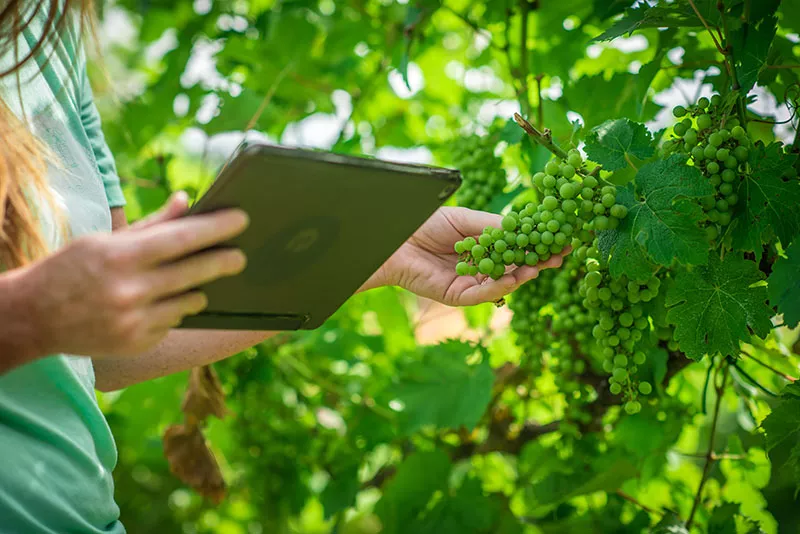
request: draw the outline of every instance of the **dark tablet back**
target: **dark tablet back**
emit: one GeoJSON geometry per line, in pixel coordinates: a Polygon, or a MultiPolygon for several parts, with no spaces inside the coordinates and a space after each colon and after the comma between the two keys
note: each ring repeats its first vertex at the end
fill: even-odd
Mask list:
{"type": "Polygon", "coordinates": [[[241,148],[224,169],[212,187],[190,210],[190,215],[230,207],[242,207],[250,216],[250,226],[241,236],[226,244],[242,248],[248,258],[247,268],[240,275],[215,281],[201,288],[210,299],[206,312],[184,319],[181,328],[196,328],[271,330],[313,329],[319,326],[347,300],[433,213],[461,185],[458,171],[419,165],[401,164],[315,151],[258,144],[241,148]]]}

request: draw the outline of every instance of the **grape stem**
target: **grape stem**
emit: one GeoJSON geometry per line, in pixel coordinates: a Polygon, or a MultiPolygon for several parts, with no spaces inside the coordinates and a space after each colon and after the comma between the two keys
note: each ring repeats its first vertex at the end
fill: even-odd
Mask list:
{"type": "Polygon", "coordinates": [[[550,132],[547,128],[542,133],[518,113],[514,113],[514,120],[533,140],[541,145],[559,158],[563,159],[567,159],[567,152],[554,143],[550,132]]]}
{"type": "Polygon", "coordinates": [[[766,363],[754,357],[754,356],[743,349],[742,348],[741,353],[755,362],[771,371],[782,378],[790,382],[795,382],[799,379],[788,375],[780,371],[766,363]]]}
{"type": "Polygon", "coordinates": [[[687,0],[703,25],[708,32],[712,39],[718,51],[723,55],[727,55],[726,51],[722,47],[714,34],[705,19],[699,11],[696,6],[694,0],[687,0]]]}
{"type": "Polygon", "coordinates": [[[715,461],[714,444],[716,436],[720,410],[728,376],[728,367],[727,362],[723,359],[720,367],[716,369],[715,380],[715,390],[717,395],[712,422],[710,434],[708,451],[705,456],[705,462],[701,479],[695,496],[690,514],[685,526],[687,530],[690,530],[702,498],[702,493],[710,472],[711,465],[715,461]],[[722,373],[722,378],[721,383],[717,384],[716,375],[722,373]]]}
{"type": "Polygon", "coordinates": [[[662,511],[653,509],[643,504],[639,501],[633,497],[626,493],[620,489],[615,491],[618,496],[631,503],[648,513],[652,515],[658,515],[663,516],[666,514],[662,511]]]}

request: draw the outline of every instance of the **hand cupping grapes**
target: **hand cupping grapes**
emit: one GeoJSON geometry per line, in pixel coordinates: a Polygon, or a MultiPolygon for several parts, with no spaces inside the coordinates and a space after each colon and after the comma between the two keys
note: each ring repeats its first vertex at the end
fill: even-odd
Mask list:
{"type": "Polygon", "coordinates": [[[627,209],[616,202],[616,187],[612,185],[602,185],[596,177],[581,172],[583,161],[578,150],[572,150],[568,153],[566,161],[554,159],[547,163],[543,172],[536,173],[533,177],[533,184],[541,195],[541,202],[537,205],[529,202],[522,210],[509,212],[503,219],[501,228],[487,227],[478,238],[468,237],[455,244],[455,251],[461,256],[455,270],[459,276],[474,276],[481,274],[498,280],[505,273],[508,266],[532,266],[547,260],[553,255],[562,253],[568,245],[576,248],[592,242],[594,238],[594,230],[603,230],[617,227],[620,221],[627,213],[627,209]]]}

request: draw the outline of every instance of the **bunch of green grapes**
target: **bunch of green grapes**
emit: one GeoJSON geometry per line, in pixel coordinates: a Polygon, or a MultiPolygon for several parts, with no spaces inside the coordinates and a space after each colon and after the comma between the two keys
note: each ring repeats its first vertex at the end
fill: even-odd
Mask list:
{"type": "Polygon", "coordinates": [[[739,200],[736,193],[744,175],[752,146],[745,130],[739,123],[738,119],[728,116],[721,95],[713,95],[710,99],[704,97],[699,99],[696,105],[688,107],[676,106],[673,110],[673,114],[679,121],[673,127],[674,134],[680,138],[676,144],[677,150],[687,154],[695,166],[702,171],[714,188],[713,194],[700,200],[707,217],[705,225],[708,240],[715,241],[730,223],[733,211],[739,200]]]}
{"type": "Polygon", "coordinates": [[[583,275],[581,262],[569,256],[560,270],[544,270],[537,279],[521,286],[510,299],[509,306],[513,312],[511,326],[518,338],[518,344],[529,357],[535,372],[541,372],[545,364],[553,376],[555,386],[564,394],[568,403],[562,422],[562,431],[566,434],[577,435],[579,423],[589,423],[590,417],[584,406],[596,398],[596,392],[588,385],[581,383],[579,376],[585,371],[587,362],[575,352],[576,348],[583,354],[589,354],[579,339],[588,339],[578,334],[590,329],[591,319],[580,306],[580,299],[573,289],[583,275]]]}
{"type": "Polygon", "coordinates": [[[549,319],[541,312],[551,301],[554,296],[552,280],[555,276],[556,270],[548,269],[542,271],[537,278],[524,284],[517,289],[509,300],[509,308],[512,312],[511,327],[518,339],[518,344],[524,353],[534,357],[535,361],[541,362],[540,356],[550,343],[549,319]]]}
{"type": "Polygon", "coordinates": [[[647,382],[637,382],[635,376],[639,365],[645,364],[646,356],[644,352],[637,350],[637,345],[650,329],[649,317],[644,306],[658,295],[661,283],[659,277],[653,276],[646,280],[630,280],[624,275],[618,279],[613,279],[597,259],[589,257],[586,261],[586,274],[579,286],[579,293],[583,298],[583,305],[591,313],[596,321],[591,333],[599,345],[603,359],[603,369],[610,374],[610,391],[614,394],[622,394],[625,401],[625,411],[630,414],[638,413],[641,409],[641,404],[637,400],[640,393],[646,395],[652,393],[652,385],[647,382]]]}
{"type": "Polygon", "coordinates": [[[460,206],[478,210],[485,210],[495,196],[502,193],[507,183],[507,175],[502,166],[502,159],[494,154],[495,144],[492,137],[486,136],[471,135],[457,140],[454,145],[452,158],[454,166],[460,170],[463,180],[462,185],[456,193],[456,202],[460,206]]]}
{"type": "Polygon", "coordinates": [[[603,230],[617,227],[620,220],[626,216],[627,210],[624,206],[616,203],[616,187],[609,185],[601,185],[595,177],[577,174],[583,164],[579,151],[571,150],[566,161],[555,159],[548,162],[543,172],[536,173],[533,177],[533,184],[542,195],[540,204],[529,203],[520,211],[511,211],[502,219],[502,228],[487,227],[478,238],[468,237],[455,244],[455,251],[461,256],[456,268],[457,274],[474,276],[479,273],[497,279],[504,274],[507,266],[534,265],[562,252],[567,245],[578,247],[594,240],[594,233],[590,230],[603,230]]]}

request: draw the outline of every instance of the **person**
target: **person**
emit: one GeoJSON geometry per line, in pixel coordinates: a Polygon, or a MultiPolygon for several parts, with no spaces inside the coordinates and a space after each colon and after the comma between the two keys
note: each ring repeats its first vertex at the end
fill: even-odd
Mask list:
{"type": "MultiPolygon", "coordinates": [[[[273,332],[176,330],[182,319],[205,308],[206,298],[194,287],[241,271],[247,261],[240,250],[201,251],[241,233],[247,226],[246,214],[233,210],[186,218],[187,196],[177,192],[159,212],[130,226],[126,224],[123,195],[87,77],[83,36],[91,26],[92,0],[0,0],[0,268],[0,457],[0,530],[4,533],[124,533],[114,499],[111,473],[116,461],[115,442],[96,400],[95,389],[109,391],[226,358],[267,339],[273,332]]],[[[560,266],[560,256],[538,266],[517,268],[496,281],[455,276],[453,243],[490,225],[499,226],[499,216],[460,208],[440,208],[358,291],[392,284],[453,307],[497,300],[537,275],[539,269],[560,266]]]]}

